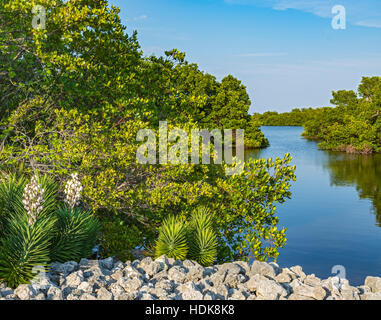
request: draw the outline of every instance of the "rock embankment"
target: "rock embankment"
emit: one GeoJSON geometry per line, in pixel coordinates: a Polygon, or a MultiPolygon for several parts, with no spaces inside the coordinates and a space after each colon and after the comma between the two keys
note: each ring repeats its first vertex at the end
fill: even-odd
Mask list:
{"type": "Polygon", "coordinates": [[[34,282],[30,285],[21,285],[14,290],[0,283],[0,300],[156,300],[298,300],[381,300],[381,278],[369,277],[365,280],[365,285],[357,287],[351,286],[347,280],[332,277],[322,281],[314,275],[306,275],[300,266],[282,269],[276,263],[267,263],[255,261],[251,264],[244,262],[228,263],[205,268],[192,261],[177,261],[163,256],[154,261],[150,258],[123,263],[112,258],[97,261],[82,259],[80,263],[72,262],[61,264],[56,263],[51,266],[49,273],[40,276],[40,280],[34,282]]]}

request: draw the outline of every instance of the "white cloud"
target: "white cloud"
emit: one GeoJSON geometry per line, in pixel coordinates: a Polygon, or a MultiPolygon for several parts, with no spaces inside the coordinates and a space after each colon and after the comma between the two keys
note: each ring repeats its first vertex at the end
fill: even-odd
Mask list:
{"type": "Polygon", "coordinates": [[[346,9],[348,21],[354,25],[368,27],[381,28],[381,11],[380,0],[225,0],[226,3],[230,4],[253,5],[265,7],[271,7],[276,10],[283,10],[292,9],[311,13],[317,16],[325,18],[333,18],[332,9],[335,5],[343,5],[346,9]]]}
{"type": "Polygon", "coordinates": [[[381,20],[379,21],[373,21],[370,20],[366,21],[359,21],[355,23],[358,26],[368,27],[377,28],[381,28],[381,20]]]}
{"type": "Polygon", "coordinates": [[[134,21],[145,20],[149,17],[146,15],[140,15],[142,16],[134,17],[133,19],[134,21]]]}

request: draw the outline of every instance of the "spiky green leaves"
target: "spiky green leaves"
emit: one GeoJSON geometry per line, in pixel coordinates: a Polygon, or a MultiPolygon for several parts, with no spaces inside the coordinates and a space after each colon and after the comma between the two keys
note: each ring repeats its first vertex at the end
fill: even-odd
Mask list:
{"type": "Polygon", "coordinates": [[[212,212],[205,208],[199,208],[197,211],[193,212],[191,219],[188,223],[179,217],[171,216],[164,220],[163,225],[160,227],[158,240],[156,241],[155,256],[158,257],[164,254],[171,258],[182,260],[188,258],[196,261],[202,265],[205,266],[212,264],[215,260],[217,255],[217,237],[214,229],[212,212]]]}
{"type": "Polygon", "coordinates": [[[71,260],[78,260],[91,255],[100,231],[100,225],[92,214],[78,209],[57,209],[59,203],[56,196],[58,187],[54,180],[46,176],[35,176],[31,189],[36,188],[44,192],[40,195],[44,200],[41,204],[42,208],[33,217],[33,222],[31,223],[28,203],[29,197],[23,198],[24,189],[27,183],[24,178],[18,178],[14,175],[3,175],[0,179],[0,281],[6,281],[12,288],[22,283],[27,283],[37,275],[36,268],[46,267],[52,261],[64,262],[71,260]]]}
{"type": "Polygon", "coordinates": [[[187,230],[186,226],[184,222],[180,217],[170,216],[164,220],[163,224],[160,228],[159,235],[156,245],[155,256],[158,257],[164,254],[171,258],[182,260],[186,258],[189,248],[187,242],[187,230]]]}
{"type": "Polygon", "coordinates": [[[202,207],[193,213],[189,226],[188,238],[189,240],[189,258],[196,261],[202,265],[207,266],[212,264],[216,258],[217,254],[217,239],[213,224],[213,215],[211,211],[204,207],[202,207]]]}
{"type": "Polygon", "coordinates": [[[205,228],[203,229],[197,229],[195,232],[192,243],[191,241],[190,243],[189,258],[196,261],[200,264],[204,266],[208,266],[212,264],[215,260],[217,255],[217,241],[215,232],[209,228],[205,228]]]}
{"type": "Polygon", "coordinates": [[[71,260],[78,261],[82,258],[90,256],[95,245],[100,231],[100,225],[93,215],[89,212],[76,209],[64,209],[57,210],[57,221],[56,234],[52,242],[51,253],[51,261],[64,262],[71,260]]]}
{"type": "MultiPolygon", "coordinates": [[[[0,177],[0,214],[8,215],[21,214],[25,213],[26,211],[22,202],[24,190],[28,182],[24,177],[13,174],[9,174],[3,173],[0,177]]],[[[44,201],[43,209],[39,214],[40,217],[54,214],[58,203],[56,198],[59,187],[57,183],[53,179],[46,175],[37,175],[37,181],[44,191],[43,195],[44,201]]]]}
{"type": "Polygon", "coordinates": [[[15,174],[10,174],[2,173],[0,177],[0,220],[2,217],[4,218],[16,212],[22,212],[23,210],[22,197],[23,191],[27,182],[25,178],[18,178],[15,174]]]}
{"type": "Polygon", "coordinates": [[[57,195],[59,188],[59,186],[54,179],[47,175],[38,175],[38,182],[42,187],[44,189],[43,200],[44,198],[43,208],[39,215],[42,219],[42,217],[47,217],[55,214],[55,210],[56,211],[58,206],[57,195]]]}
{"type": "Polygon", "coordinates": [[[50,260],[50,246],[55,224],[55,218],[37,220],[34,224],[30,226],[28,216],[26,215],[14,217],[8,221],[5,235],[0,241],[0,280],[6,282],[11,287],[15,287],[22,283],[27,283],[36,276],[35,271],[35,267],[46,267],[50,260]]]}

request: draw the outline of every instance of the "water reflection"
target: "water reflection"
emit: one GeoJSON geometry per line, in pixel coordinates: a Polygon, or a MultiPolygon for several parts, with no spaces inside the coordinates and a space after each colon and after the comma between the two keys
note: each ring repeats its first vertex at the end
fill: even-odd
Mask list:
{"type": "Polygon", "coordinates": [[[303,129],[299,127],[262,127],[263,132],[270,142],[270,147],[262,150],[251,150],[246,152],[246,158],[268,158],[283,157],[285,153],[290,153],[293,158],[292,164],[296,166],[297,181],[293,183],[291,188],[292,196],[284,205],[278,205],[277,214],[280,220],[280,226],[288,229],[286,233],[287,241],[286,246],[280,249],[278,263],[284,267],[301,265],[306,273],[314,273],[321,278],[329,278],[333,266],[342,264],[346,268],[348,280],[354,285],[362,285],[367,275],[381,276],[381,155],[364,156],[330,152],[319,150],[316,142],[309,141],[301,137],[303,129]]]}
{"type": "Polygon", "coordinates": [[[358,192],[360,199],[366,199],[371,200],[374,208],[373,212],[376,216],[377,226],[381,228],[381,154],[369,155],[355,155],[337,152],[319,150],[315,141],[309,141],[300,136],[304,129],[297,127],[263,127],[263,131],[270,140],[271,144],[269,148],[261,150],[250,150],[246,151],[245,158],[255,158],[282,157],[286,153],[291,153],[294,159],[293,164],[295,164],[299,170],[299,175],[298,180],[305,178],[301,174],[305,174],[303,169],[307,166],[313,166],[313,171],[320,167],[329,174],[331,186],[354,187],[358,192]]]}
{"type": "Polygon", "coordinates": [[[353,155],[331,152],[325,152],[327,155],[327,162],[323,165],[329,172],[332,185],[341,186],[354,186],[358,192],[361,199],[368,199],[372,201],[378,226],[381,227],[381,154],[371,155],[372,156],[357,155],[353,155]]]}

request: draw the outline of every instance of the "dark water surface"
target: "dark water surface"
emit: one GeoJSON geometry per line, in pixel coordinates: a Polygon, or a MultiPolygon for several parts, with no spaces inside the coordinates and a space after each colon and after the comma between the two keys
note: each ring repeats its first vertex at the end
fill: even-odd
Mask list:
{"type": "Polygon", "coordinates": [[[367,275],[381,276],[381,154],[369,156],[344,154],[319,150],[316,142],[309,141],[301,137],[302,127],[263,127],[262,130],[272,145],[266,149],[258,151],[251,151],[245,156],[257,158],[283,157],[285,153],[290,153],[293,157],[292,164],[296,165],[297,181],[292,184],[292,198],[278,208],[277,214],[280,219],[280,226],[288,228],[286,233],[287,243],[285,247],[279,250],[280,254],[277,262],[282,267],[301,265],[306,274],[314,273],[317,277],[326,278],[332,275],[332,268],[337,265],[341,265],[345,267],[347,279],[354,285],[362,285],[367,275]]]}

